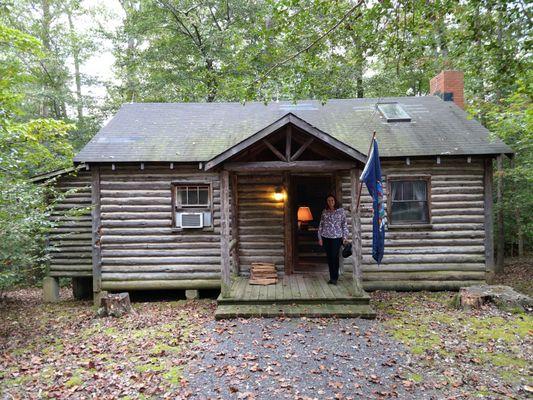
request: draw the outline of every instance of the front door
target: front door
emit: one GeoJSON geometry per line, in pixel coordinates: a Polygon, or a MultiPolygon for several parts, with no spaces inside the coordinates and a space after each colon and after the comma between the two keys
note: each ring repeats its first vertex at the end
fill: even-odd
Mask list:
{"type": "Polygon", "coordinates": [[[293,247],[295,251],[294,258],[294,272],[299,273],[318,273],[327,272],[328,268],[324,251],[318,244],[317,233],[322,211],[324,209],[326,196],[331,193],[335,193],[335,180],[332,174],[326,175],[293,175],[291,185],[293,189],[292,207],[293,221],[293,247]]]}

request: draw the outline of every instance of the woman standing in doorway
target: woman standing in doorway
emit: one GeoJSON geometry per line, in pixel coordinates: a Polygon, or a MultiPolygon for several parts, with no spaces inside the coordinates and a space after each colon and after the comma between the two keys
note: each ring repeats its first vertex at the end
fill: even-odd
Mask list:
{"type": "Polygon", "coordinates": [[[324,247],[327,257],[329,269],[330,279],[328,283],[336,285],[339,274],[339,251],[342,244],[347,243],[347,239],[349,234],[345,211],[340,205],[336,198],[333,194],[329,194],[326,198],[326,206],[322,213],[319,225],[318,234],[318,241],[319,245],[324,247]]]}

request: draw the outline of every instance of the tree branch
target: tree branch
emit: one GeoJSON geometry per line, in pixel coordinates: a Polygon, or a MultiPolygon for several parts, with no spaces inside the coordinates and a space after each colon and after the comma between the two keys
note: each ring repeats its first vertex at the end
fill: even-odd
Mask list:
{"type": "MultiPolygon", "coordinates": [[[[304,52],[308,51],[310,49],[330,34],[337,28],[366,1],[362,0],[359,0],[359,2],[346,12],[341,19],[330,28],[322,34],[316,39],[303,48],[287,58],[271,66],[268,70],[255,80],[254,80],[252,84],[257,84],[270,74],[273,70],[283,65],[297,57],[304,52]]],[[[361,14],[356,17],[358,18],[363,14],[361,14]]]]}

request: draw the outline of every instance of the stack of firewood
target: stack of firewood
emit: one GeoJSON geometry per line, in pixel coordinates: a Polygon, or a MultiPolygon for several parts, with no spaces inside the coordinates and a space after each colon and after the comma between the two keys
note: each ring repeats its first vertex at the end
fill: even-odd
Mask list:
{"type": "Polygon", "coordinates": [[[252,263],[251,268],[250,275],[250,279],[249,283],[257,285],[268,285],[277,283],[278,278],[276,269],[275,264],[271,263],[252,263]]]}

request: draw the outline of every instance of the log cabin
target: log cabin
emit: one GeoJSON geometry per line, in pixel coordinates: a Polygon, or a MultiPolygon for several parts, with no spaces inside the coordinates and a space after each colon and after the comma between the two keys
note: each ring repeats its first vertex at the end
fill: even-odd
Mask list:
{"type": "MultiPolygon", "coordinates": [[[[221,289],[220,306],[236,305],[246,300],[253,304],[303,300],[356,298],[368,305],[367,290],[452,290],[489,280],[494,270],[492,206],[492,167],[495,157],[512,156],[512,150],[463,111],[463,73],[445,70],[431,81],[431,96],[386,98],[332,99],[323,104],[319,101],[228,103],[125,103],[118,112],[75,157],[75,167],[36,178],[41,182],[54,177],[59,188],[70,191],[57,206],[58,226],[49,237],[53,250],[47,282],[48,298],[54,300],[58,277],[72,277],[76,293],[92,290],[97,300],[105,291],[125,291],[149,289],[185,289],[192,296],[200,289],[221,289]],[[327,270],[325,255],[317,243],[317,229],[325,196],[334,192],[346,211],[354,250],[352,258],[342,259],[343,285],[333,289],[317,278],[327,270]],[[374,130],[379,144],[389,225],[382,265],[376,265],[371,256],[372,201],[365,187],[361,193],[361,207],[355,208],[360,176],[374,130]],[[246,283],[253,262],[274,263],[282,283],[260,288],[246,283]],[[92,212],[72,217],[64,211],[87,206],[92,212]]],[[[220,315],[245,315],[234,309],[222,310],[220,315]]],[[[291,313],[289,306],[277,313],[291,313]]]]}

